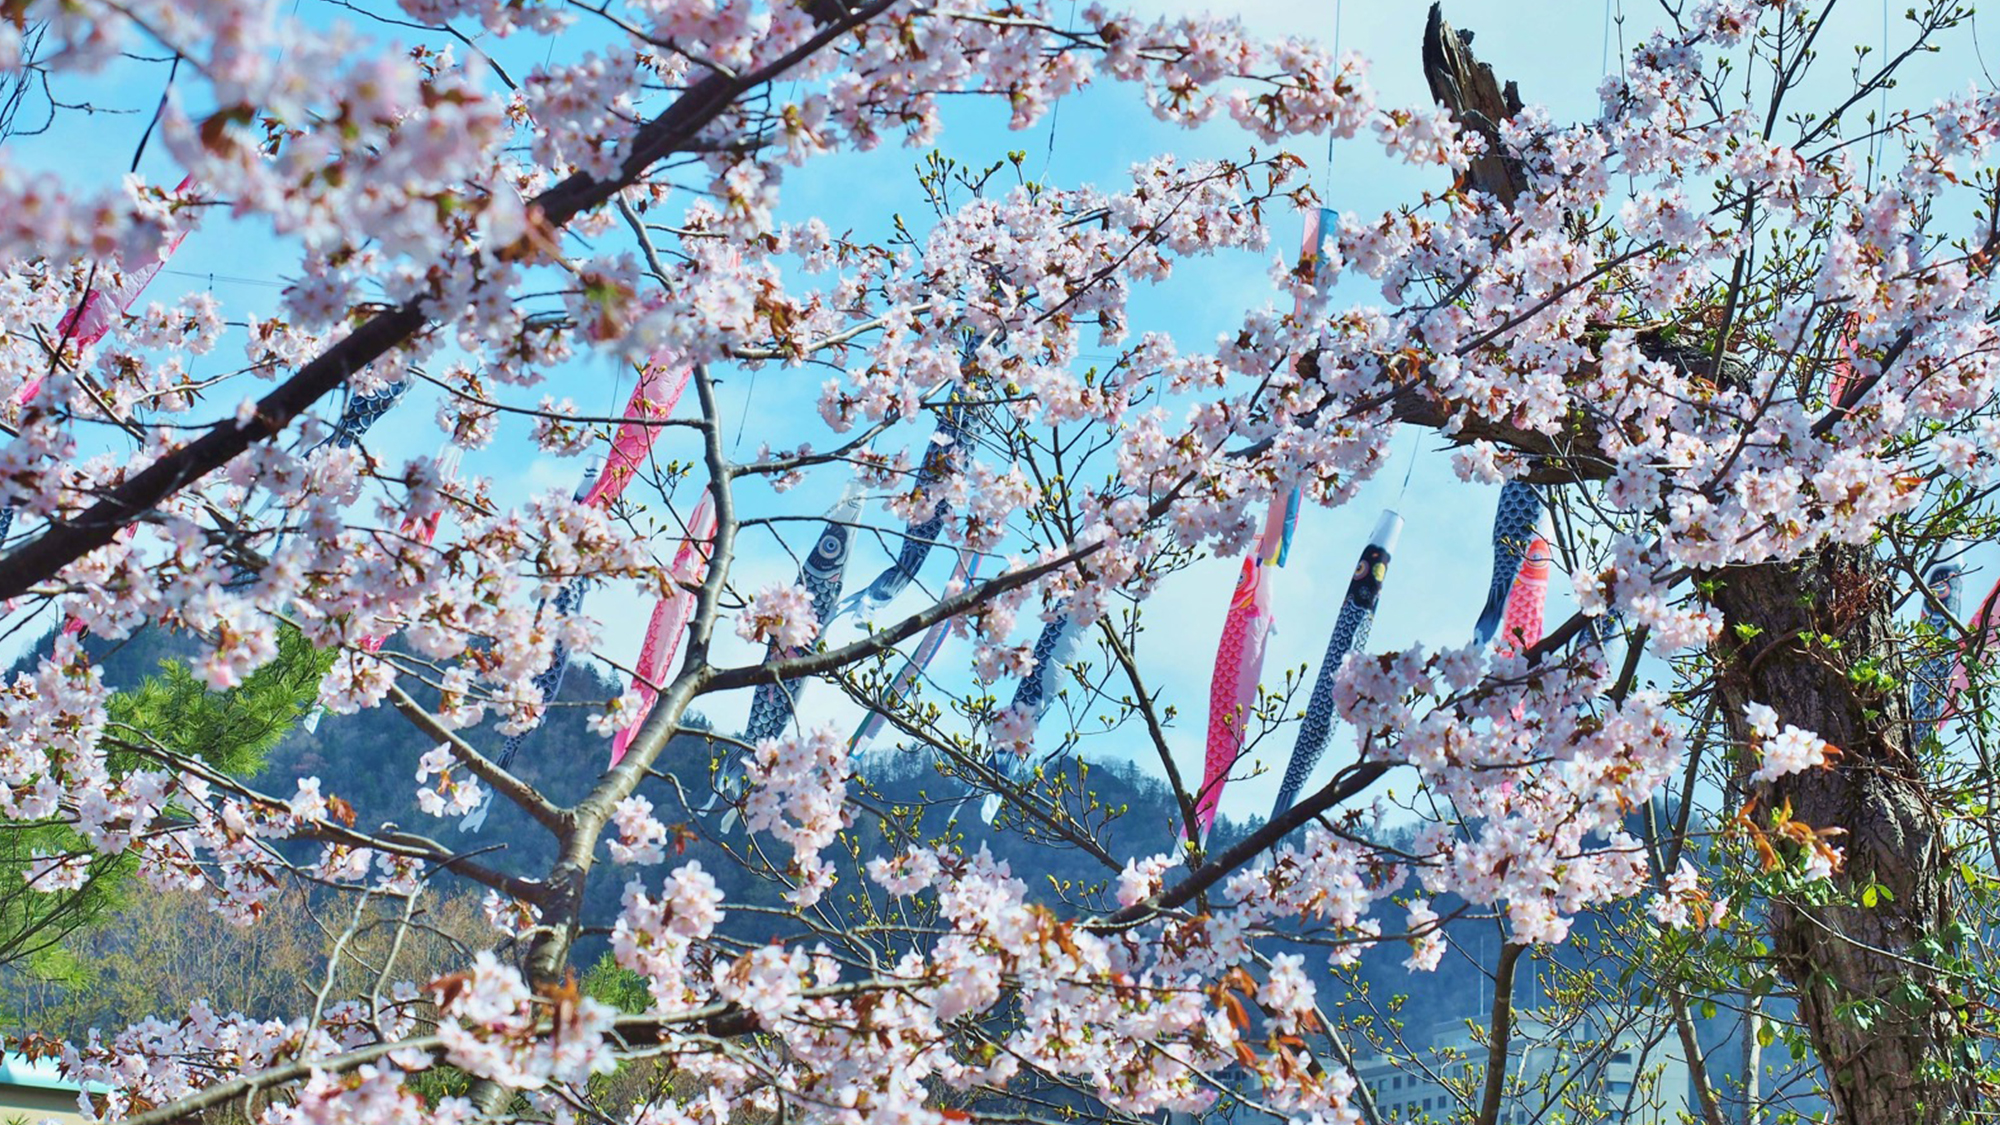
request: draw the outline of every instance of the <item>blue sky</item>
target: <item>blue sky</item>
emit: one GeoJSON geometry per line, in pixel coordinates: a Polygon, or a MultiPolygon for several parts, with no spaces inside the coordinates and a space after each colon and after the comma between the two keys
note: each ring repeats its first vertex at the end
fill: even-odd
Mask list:
{"type": "MultiPolygon", "coordinates": [[[[1308,509],[1301,517],[1291,563],[1277,575],[1274,602],[1278,624],[1267,659],[1266,683],[1303,667],[1309,685],[1356,556],[1383,507],[1398,506],[1407,520],[1369,645],[1378,652],[1421,642],[1436,647],[1467,642],[1487,585],[1494,488],[1459,482],[1435,436],[1405,429],[1387,470],[1342,510],[1308,509]],[[1405,469],[1412,466],[1408,492],[1399,495],[1405,469]]],[[[1053,116],[1024,133],[1011,133],[991,106],[953,105],[940,150],[971,164],[990,162],[1020,148],[1053,185],[1115,185],[1133,163],[1167,151],[1186,157],[1240,156],[1254,142],[1226,124],[1186,133],[1155,121],[1129,87],[1103,87],[1067,97],[1053,116]]],[[[1628,47],[1644,37],[1657,9],[1634,2],[1538,3],[1462,0],[1447,7],[1447,18],[1477,33],[1476,50],[1560,122],[1595,115],[1597,83],[1618,64],[1620,34],[1628,47]]],[[[1150,605],[1142,651],[1148,676],[1181,711],[1174,735],[1182,770],[1198,772],[1212,652],[1237,563],[1217,558],[1168,580],[1150,605]]],[[[1334,41],[1338,14],[1339,45],[1372,58],[1374,84],[1384,105],[1428,103],[1416,53],[1427,5],[1247,0],[1233,8],[1256,32],[1334,41]]],[[[919,219],[926,212],[911,169],[921,153],[889,146],[875,153],[827,158],[788,172],[781,216],[794,220],[817,214],[835,229],[881,238],[894,211],[919,219]]],[[[9,144],[15,158],[91,182],[122,174],[159,89],[160,68],[131,64],[64,92],[131,115],[108,114],[9,144]]],[[[1243,309],[1273,300],[1265,275],[1272,255],[1242,255],[1178,269],[1170,283],[1142,292],[1135,304],[1134,330],[1171,325],[1185,349],[1201,349],[1239,322],[1243,309]]],[[[217,221],[189,240],[155,288],[155,298],[209,283],[233,314],[268,311],[294,256],[259,224],[217,221]]],[[[825,371],[771,367],[755,377],[724,371],[722,402],[731,432],[743,425],[745,457],[760,444],[828,443],[810,408],[825,371]]],[[[1371,215],[1441,186],[1434,171],[1385,162],[1366,137],[1334,146],[1298,144],[1329,207],[1371,215]]],[[[468,459],[469,468],[497,476],[505,498],[574,486],[581,461],[524,456],[518,423],[492,450],[468,459]]],[[[631,378],[594,357],[552,374],[546,390],[596,414],[621,405],[631,378]]],[[[378,454],[390,460],[429,453],[439,444],[429,398],[420,391],[371,435],[378,454]]],[[[586,611],[603,625],[603,652],[630,660],[648,608],[624,590],[594,592],[586,611]]],[[[1913,72],[1897,96],[1925,101],[1980,74],[1969,33],[1913,72]]],[[[1883,10],[1859,2],[1844,6],[1826,37],[1827,78],[1844,73],[1847,43],[1881,41],[1883,10]]],[[[1227,816],[1263,815],[1292,739],[1288,730],[1269,746],[1266,776],[1233,785],[1222,806],[1227,816]]],[[[736,579],[745,590],[792,575],[796,563],[773,548],[741,560],[736,579]]],[[[859,714],[822,687],[808,696],[800,717],[851,728],[859,714]]],[[[842,484],[829,473],[784,499],[784,510],[818,512],[842,484]]],[[[701,706],[724,730],[740,726],[749,693],[703,701],[701,706]]],[[[857,586],[888,561],[870,537],[862,537],[849,578],[857,586]]],[[[1273,254],[1296,249],[1301,220],[1290,214],[1274,221],[1273,254]]],[[[140,167],[168,184],[180,177],[157,142],[140,167]]],[[[694,453],[691,434],[670,430],[660,455],[686,459],[694,453]]],[[[1115,747],[1093,739],[1093,753],[1152,753],[1135,735],[1115,747]]],[[[1345,281],[1338,295],[1344,303],[1380,301],[1365,284],[1345,281]]],[[[1566,583],[1552,582],[1551,622],[1568,613],[1566,583]]],[[[759,651],[730,638],[723,659],[753,661],[759,651]]],[[[940,584],[951,561],[936,553],[923,577],[940,584]]],[[[955,645],[939,657],[939,669],[962,666],[967,651],[955,645]]],[[[1323,773],[1352,752],[1339,731],[1323,773]]],[[[915,445],[928,427],[904,427],[898,439],[915,445]]],[[[1977,597],[1989,579],[1974,576],[1967,597],[1977,597]]],[[[327,19],[308,1],[302,16],[327,19]]],[[[1140,10],[1179,11],[1170,3],[1140,10]]]]}

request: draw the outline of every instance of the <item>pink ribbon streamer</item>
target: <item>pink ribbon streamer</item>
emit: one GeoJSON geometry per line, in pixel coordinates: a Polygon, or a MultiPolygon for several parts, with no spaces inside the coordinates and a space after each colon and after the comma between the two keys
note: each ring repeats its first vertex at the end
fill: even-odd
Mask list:
{"type": "Polygon", "coordinates": [[[662,428],[659,424],[672,414],[691,377],[692,365],[657,358],[644,369],[626,408],[625,419],[615,433],[605,467],[583,499],[584,504],[603,507],[621,494],[643,465],[662,428]]]}
{"type": "Polygon", "coordinates": [[[688,522],[687,535],[679,546],[668,574],[675,587],[658,602],[650,619],[631,685],[641,701],[633,719],[615,735],[610,762],[615,767],[622,759],[658,698],[654,685],[664,682],[698,600],[696,590],[705,578],[717,524],[711,493],[706,489],[688,522]]]}

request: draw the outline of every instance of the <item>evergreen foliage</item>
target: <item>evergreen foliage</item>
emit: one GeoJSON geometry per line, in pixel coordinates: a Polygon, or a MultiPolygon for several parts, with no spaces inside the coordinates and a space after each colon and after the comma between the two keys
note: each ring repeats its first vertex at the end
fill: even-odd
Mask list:
{"type": "MultiPolygon", "coordinates": [[[[234,776],[254,775],[312,704],[331,657],[314,650],[295,629],[280,629],[278,657],[228,690],[210,691],[191,673],[182,648],[155,630],[142,633],[140,643],[105,647],[107,683],[118,688],[108,702],[107,744],[122,748],[109,755],[112,778],[156,764],[131,748],[167,752],[234,776]],[[151,656],[151,674],[138,672],[151,656]]],[[[0,966],[16,966],[36,976],[80,987],[88,984],[94,969],[67,949],[65,939],[79,929],[100,923],[122,900],[132,868],[129,856],[96,854],[71,827],[51,822],[28,823],[0,821],[0,966]],[[31,870],[39,858],[75,854],[90,855],[89,870],[80,888],[52,892],[30,885],[31,870]]],[[[53,642],[53,633],[37,647],[45,651],[53,642]]]]}

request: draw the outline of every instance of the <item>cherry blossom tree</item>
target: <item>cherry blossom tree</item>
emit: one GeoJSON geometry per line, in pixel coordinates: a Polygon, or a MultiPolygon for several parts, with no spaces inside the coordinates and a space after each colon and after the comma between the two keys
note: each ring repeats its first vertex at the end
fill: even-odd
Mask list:
{"type": "MultiPolygon", "coordinates": [[[[556,842],[546,871],[512,872],[474,836],[383,825],[320,777],[274,792],[107,726],[106,687],[71,629],[8,689],[0,742],[0,816],[54,822],[248,926],[288,879],[409,897],[438,879],[484,887],[495,946],[436,980],[395,979],[278,1021],[193,1011],[64,1049],[103,1118],[166,1123],[234,1102],[273,1122],[591,1118],[589,1078],[650,1057],[695,1080],[631,1110],[631,1121],[724,1123],[743,1111],[838,1123],[1202,1112],[1223,1088],[1300,1122],[1378,1119],[1304,962],[1408,940],[1414,971],[1439,964],[1445,899],[1505,926],[1478,1120],[1498,1120],[1514,965],[1592,913],[1636,903],[1653,919],[1648,979],[1673,1010],[1708,1125],[1725,1112],[1689,1023],[1704,988],[1787,991],[1840,1121],[1962,1121],[1991,1101],[1980,915],[1995,868],[1982,710],[1984,618],[1959,619],[1922,579],[1991,528],[1998,97],[1989,90],[1877,112],[1898,71],[1967,18],[1954,4],[1920,4],[1903,46],[1823,82],[1824,6],[1727,0],[1669,5],[1583,122],[1526,105],[1434,17],[1423,55],[1436,105],[1378,105],[1362,61],[1301,40],[1258,41],[1235,22],[1023,3],[430,0],[337,5],[310,21],[253,0],[8,3],[0,47],[20,86],[166,57],[173,73],[147,136],[189,179],[93,185],[0,159],[0,398],[7,406],[0,581],[10,630],[63,617],[103,639],[155,624],[200,638],[200,675],[225,688],[274,658],[281,626],[334,654],[320,702],[335,715],[388,705],[410,720],[407,769],[440,816],[506,801],[556,842]],[[1334,695],[1353,758],[1279,817],[1210,850],[1157,679],[1191,647],[1143,617],[1165,574],[1250,549],[1271,503],[1347,504],[1409,425],[1441,435],[1466,480],[1533,482],[1560,514],[1556,547],[1580,611],[1513,656],[1441,639],[1346,661],[1334,695]],[[780,222],[783,189],[856,149],[936,146],[953,100],[997,103],[1023,129],[1085,85],[1125,89],[1171,126],[1237,130],[1244,155],[1225,162],[1153,157],[1104,188],[934,171],[932,215],[868,237],[848,214],[780,222]],[[866,808],[848,739],[801,707],[774,739],[720,736],[713,795],[674,784],[663,757],[706,699],[760,690],[789,700],[815,681],[883,713],[897,743],[1003,808],[998,824],[1065,840],[1103,865],[1101,889],[1052,901],[986,854],[954,848],[946,811],[866,808]],[[600,716],[630,740],[579,801],[556,802],[469,733],[490,717],[509,735],[541,721],[563,652],[634,666],[573,603],[582,585],[683,602],[675,653],[600,716]],[[820,509],[785,499],[842,481],[895,502],[871,530],[892,536],[945,512],[931,539],[982,570],[881,610],[854,640],[830,639],[808,558],[797,583],[745,578],[768,546],[821,530],[820,509]],[[660,442],[609,500],[551,491],[515,505],[453,453],[503,442],[584,463],[619,424],[541,390],[591,358],[690,371],[691,409],[641,418],[660,442]],[[1159,763],[1183,808],[1185,846],[1149,855],[1108,850],[1081,805],[1014,767],[1086,725],[1159,763]],[[1298,155],[1332,135],[1434,171],[1436,190],[1388,214],[1344,214],[1305,256],[1272,237],[1278,219],[1317,202],[1298,155]],[[222,223],[297,253],[275,307],[230,309],[208,290],[126,302],[181,234],[222,223]],[[1222,341],[1180,338],[1135,316],[1134,297],[1188,262],[1244,252],[1272,263],[1222,341]],[[440,455],[388,462],[336,426],[344,404],[410,381],[439,393],[440,455]],[[1034,672],[1036,635],[1060,620],[1090,655],[1096,713],[1024,714],[992,685],[1034,672]],[[760,453],[737,457],[716,383],[722,368],[761,370],[817,413],[757,420],[760,453]],[[675,857],[680,830],[735,837],[729,853],[782,891],[784,908],[726,902],[713,872],[675,857]],[[971,649],[978,680],[888,691],[899,654],[940,623],[971,649]],[[652,1007],[621,1015],[575,989],[576,944],[593,931],[644,984],[652,1007]],[[1966,645],[1958,720],[1926,731],[1904,697],[1914,665],[1966,645]],[[1409,848],[1378,833],[1389,783],[1420,790],[1428,823],[1409,848]],[[610,879],[625,887],[615,919],[584,917],[586,889],[610,879]],[[476,1079],[466,1096],[425,1097],[422,1075],[446,1067],[476,1079]],[[881,850],[851,848],[858,817],[880,821],[881,850]],[[727,658],[730,634],[769,648],[765,660],[727,658]],[[1334,284],[1360,279],[1379,300],[1335,301],[1334,284]],[[705,493],[713,534],[689,531],[705,493]]],[[[49,894],[75,885],[91,855],[49,854],[29,874],[49,894]]],[[[1297,719],[1290,696],[1270,690],[1241,721],[1260,737],[1297,719]]]]}

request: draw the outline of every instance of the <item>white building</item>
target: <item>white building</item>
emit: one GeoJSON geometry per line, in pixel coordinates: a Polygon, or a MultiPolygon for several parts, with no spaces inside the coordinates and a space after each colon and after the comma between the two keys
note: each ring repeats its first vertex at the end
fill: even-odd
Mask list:
{"type": "Polygon", "coordinates": [[[0,1122],[55,1122],[59,1125],[83,1125],[90,1120],[80,1112],[78,1105],[79,1087],[62,1079],[54,1062],[48,1059],[32,1060],[22,1055],[9,1051],[0,1054],[0,1122]]]}
{"type": "MultiPolygon", "coordinates": [[[[1555,1027],[1530,1015],[1515,1016],[1500,1118],[1502,1125],[1603,1121],[1626,1125],[1678,1125],[1689,1106],[1689,1071],[1665,1013],[1624,1011],[1611,1013],[1611,1025],[1555,1027]]],[[[1488,1048],[1469,1023],[1454,1022],[1437,1026],[1421,1042],[1412,1037],[1409,1055],[1382,1055],[1356,1059],[1356,1074],[1373,1098],[1379,1120],[1384,1123],[1445,1122],[1477,1110],[1482,1096],[1488,1048]]]]}

